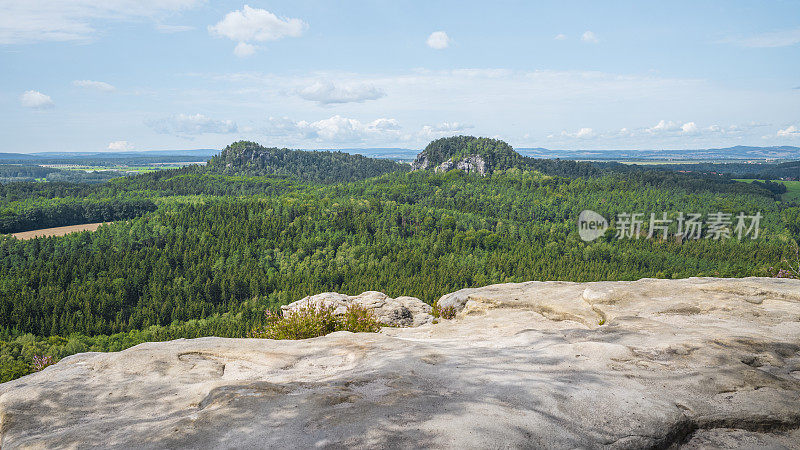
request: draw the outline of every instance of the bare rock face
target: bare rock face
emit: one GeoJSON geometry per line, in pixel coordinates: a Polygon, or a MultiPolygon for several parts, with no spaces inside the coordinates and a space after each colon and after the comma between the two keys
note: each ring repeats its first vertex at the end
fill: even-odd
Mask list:
{"type": "Polygon", "coordinates": [[[455,161],[451,158],[443,162],[434,168],[435,172],[440,173],[447,172],[453,169],[456,169],[464,171],[468,173],[477,173],[481,175],[485,175],[487,171],[486,168],[486,163],[480,155],[469,155],[459,160],[455,161]]]}
{"type": "Polygon", "coordinates": [[[324,293],[306,297],[288,305],[282,306],[283,311],[293,311],[308,305],[330,307],[335,308],[334,314],[344,314],[350,304],[357,304],[373,312],[378,321],[386,325],[399,327],[418,326],[432,322],[431,306],[414,297],[403,296],[392,298],[383,293],[374,291],[368,291],[356,296],[350,296],[333,292],[324,293]]]}
{"type": "Polygon", "coordinates": [[[406,447],[480,448],[485,447],[626,448],[800,447],[800,280],[754,278],[734,279],[697,278],[693,279],[587,283],[537,282],[498,285],[456,292],[439,300],[458,309],[456,319],[409,328],[386,328],[380,333],[339,333],[302,341],[207,338],[143,344],[119,353],[86,353],[69,357],[40,372],[0,385],[0,444],[1,448],[56,447],[243,448],[406,447]]]}
{"type": "Polygon", "coordinates": [[[412,163],[412,170],[422,170],[426,169],[430,166],[430,162],[428,157],[424,152],[417,155],[412,163]]]}
{"type": "MultiPolygon", "coordinates": [[[[450,158],[433,167],[434,172],[441,173],[447,172],[454,169],[462,170],[468,173],[477,173],[481,175],[486,175],[488,171],[486,162],[481,155],[468,155],[458,160],[450,158]]],[[[424,170],[430,168],[433,164],[424,152],[418,155],[412,163],[412,170],[424,170]]]]}

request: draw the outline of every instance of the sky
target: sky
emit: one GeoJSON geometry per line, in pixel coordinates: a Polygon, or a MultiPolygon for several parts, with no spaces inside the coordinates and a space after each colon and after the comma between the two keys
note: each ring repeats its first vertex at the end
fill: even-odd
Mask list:
{"type": "Polygon", "coordinates": [[[0,0],[0,152],[168,150],[222,147],[241,138],[270,146],[313,149],[388,147],[421,148],[435,138],[461,134],[501,138],[518,148],[581,149],[684,149],[735,146],[800,145],[800,1],[447,1],[269,1],[137,0],[0,0]]]}

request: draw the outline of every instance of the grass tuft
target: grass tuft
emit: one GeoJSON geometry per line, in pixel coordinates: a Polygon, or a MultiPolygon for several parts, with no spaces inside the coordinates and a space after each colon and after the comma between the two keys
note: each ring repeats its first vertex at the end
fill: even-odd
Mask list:
{"type": "Polygon", "coordinates": [[[371,311],[361,305],[351,303],[344,314],[336,315],[334,306],[327,306],[307,304],[293,311],[283,312],[282,310],[266,311],[266,324],[261,327],[255,329],[250,333],[251,337],[270,339],[305,339],[323,336],[338,331],[363,332],[378,332],[382,326],[371,311]]]}
{"type": "Polygon", "coordinates": [[[448,320],[454,319],[456,315],[456,310],[454,306],[449,306],[441,307],[438,303],[433,306],[432,312],[433,318],[440,318],[448,320]]]}

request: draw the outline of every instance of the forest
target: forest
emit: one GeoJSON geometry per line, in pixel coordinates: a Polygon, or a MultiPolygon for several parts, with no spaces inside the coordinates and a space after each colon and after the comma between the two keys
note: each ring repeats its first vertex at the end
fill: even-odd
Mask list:
{"type": "Polygon", "coordinates": [[[0,227],[3,232],[87,222],[110,221],[96,231],[27,240],[0,235],[0,382],[35,371],[34,357],[58,359],[81,351],[116,351],[147,341],[206,336],[242,337],[263,323],[265,310],[328,290],[354,295],[367,290],[380,290],[391,296],[411,295],[433,304],[441,295],[461,288],[531,280],[593,281],[656,278],[774,276],[800,239],[800,204],[780,201],[768,185],[663,171],[612,171],[585,163],[517,157],[508,144],[462,137],[431,143],[439,158],[476,150],[495,157],[493,173],[483,176],[461,172],[410,171],[408,165],[333,152],[307,152],[265,148],[250,142],[233,143],[207,164],[138,175],[98,184],[72,183],[13,183],[0,185],[0,227]],[[616,238],[616,216],[630,212],[673,216],[679,213],[763,214],[758,239],[680,239],[616,238]],[[588,208],[610,219],[612,227],[598,240],[585,242],[578,237],[577,216],[588,208]]]}

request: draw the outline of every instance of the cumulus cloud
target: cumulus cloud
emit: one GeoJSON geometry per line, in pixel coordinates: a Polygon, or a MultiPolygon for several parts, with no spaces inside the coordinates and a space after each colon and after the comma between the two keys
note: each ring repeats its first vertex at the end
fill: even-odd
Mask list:
{"type": "MultiPolygon", "coordinates": [[[[563,130],[560,135],[562,137],[581,139],[592,139],[598,136],[593,129],[588,127],[583,127],[578,130],[574,132],[570,132],[563,130]]],[[[556,135],[549,135],[547,138],[552,139],[556,138],[556,135]]]]}
{"type": "Polygon", "coordinates": [[[321,142],[340,143],[359,143],[374,139],[397,138],[400,134],[400,125],[397,120],[389,118],[380,118],[367,123],[357,120],[336,115],[329,118],[313,122],[303,121],[294,121],[288,118],[270,118],[267,129],[267,133],[274,136],[285,136],[321,142]]]}
{"type": "Polygon", "coordinates": [[[463,133],[475,127],[474,126],[458,122],[443,122],[436,125],[424,125],[421,129],[418,134],[419,137],[425,139],[431,139],[459,134],[463,133]]]}
{"type": "Polygon", "coordinates": [[[306,87],[298,90],[297,94],[302,98],[310,101],[314,101],[321,105],[348,103],[356,102],[360,103],[369,100],[375,100],[383,97],[386,95],[384,91],[372,85],[364,84],[342,85],[338,86],[331,82],[327,82],[317,81],[306,87]]]}
{"type": "Polygon", "coordinates": [[[105,92],[112,92],[116,90],[114,86],[108,83],[100,81],[84,80],[76,80],[72,82],[74,86],[92,89],[105,92]]]}
{"type": "Polygon", "coordinates": [[[563,131],[559,134],[551,134],[546,137],[557,142],[567,142],[584,139],[593,139],[599,141],[603,140],[608,141],[622,139],[628,140],[633,139],[639,142],[652,142],[653,139],[673,141],[684,138],[710,138],[717,139],[721,137],[734,138],[745,136],[748,131],[767,125],[753,122],[742,125],[729,125],[725,126],[713,125],[702,127],[694,122],[680,122],[661,120],[656,125],[649,127],[632,128],[624,127],[615,131],[596,131],[590,128],[581,128],[575,132],[563,131]]]}
{"type": "Polygon", "coordinates": [[[764,33],[748,37],[729,38],[718,42],[722,43],[726,43],[738,45],[743,47],[756,48],[770,48],[790,46],[800,43],[800,29],[764,33]]]}
{"type": "Polygon", "coordinates": [[[230,12],[217,24],[208,27],[209,32],[214,36],[223,37],[238,42],[234,51],[236,55],[242,57],[252,55],[256,49],[250,42],[261,42],[272,41],[287,37],[300,37],[308,26],[303,20],[295,18],[281,18],[266,10],[254,8],[245,5],[243,9],[230,12]]]}
{"type": "Polygon", "coordinates": [[[51,97],[38,91],[32,90],[27,90],[20,97],[20,104],[24,107],[35,109],[45,109],[54,107],[54,103],[51,98],[51,97]]]}
{"type": "Polygon", "coordinates": [[[223,134],[234,133],[238,131],[238,127],[236,123],[230,120],[216,120],[200,114],[189,115],[185,114],[179,114],[170,117],[156,120],[150,120],[145,123],[159,134],[170,134],[183,137],[189,137],[204,134],[223,134]]]}
{"type": "Polygon", "coordinates": [[[253,55],[255,52],[257,47],[251,44],[244,42],[239,42],[234,49],[234,55],[241,58],[253,55]]]}
{"type": "MultiPolygon", "coordinates": [[[[232,84],[235,90],[225,92],[224,102],[232,108],[240,108],[244,103],[258,109],[265,104],[280,105],[281,113],[297,120],[307,112],[308,104],[298,95],[299,91],[321,80],[333,80],[336,86],[371,85],[386,92],[388,96],[378,101],[347,105],[358,110],[358,116],[336,110],[344,116],[357,118],[394,117],[404,126],[396,139],[390,135],[384,140],[372,139],[370,146],[424,146],[430,139],[420,137],[423,126],[434,127],[443,120],[459,120],[472,123],[472,116],[480,117],[482,130],[467,132],[473,134],[501,133],[511,141],[527,132],[531,136],[524,142],[537,147],[539,140],[551,135],[548,145],[564,148],[586,146],[590,141],[592,148],[639,148],[743,145],[766,134],[777,140],[776,127],[753,134],[752,127],[764,125],[719,123],[712,119],[718,114],[707,109],[708,103],[729,107],[746,103],[751,106],[748,114],[771,121],[788,121],[781,128],[797,122],[788,120],[794,110],[791,95],[777,96],[765,91],[732,90],[698,78],[667,78],[657,75],[616,74],[592,71],[516,70],[484,68],[477,69],[440,70],[418,69],[391,74],[356,74],[349,72],[324,72],[298,76],[254,72],[198,75],[232,84]],[[591,127],[597,136],[589,141],[561,135],[561,129],[575,135],[583,127],[591,127]],[[651,111],[654,104],[659,105],[660,115],[653,117],[642,116],[642,111],[651,111]],[[684,124],[695,122],[698,134],[691,134],[691,125],[684,133],[684,124]],[[658,126],[661,118],[665,119],[663,126],[658,126]],[[663,127],[672,131],[658,132],[663,127]]],[[[298,139],[283,141],[297,146],[302,141],[298,139]]]]}
{"type": "Polygon", "coordinates": [[[439,50],[444,49],[449,47],[451,40],[447,33],[443,31],[435,31],[429,35],[426,42],[429,47],[435,49],[439,50]]]}
{"type": "Polygon", "coordinates": [[[695,122],[679,122],[660,120],[656,125],[644,129],[644,132],[653,135],[689,135],[712,134],[716,133],[721,134],[728,134],[746,130],[755,126],[761,126],[756,124],[741,126],[732,125],[724,127],[719,125],[711,125],[701,129],[695,122]]]}
{"type": "Polygon", "coordinates": [[[564,34],[557,34],[554,38],[554,40],[566,40],[567,38],[568,37],[564,34]]]}
{"type": "Polygon", "coordinates": [[[588,30],[583,33],[581,39],[583,42],[592,43],[598,43],[599,39],[594,32],[588,30]]]}
{"type": "Polygon", "coordinates": [[[105,0],[101,2],[94,0],[74,0],[54,2],[50,0],[26,0],[22,1],[2,1],[3,12],[0,16],[0,44],[14,44],[47,41],[69,41],[90,39],[96,32],[96,22],[103,20],[127,21],[144,19],[155,20],[170,13],[191,8],[204,3],[204,0],[105,0]]]}
{"type": "Polygon", "coordinates": [[[652,134],[665,133],[674,132],[682,130],[682,124],[672,121],[660,120],[656,125],[648,128],[645,131],[652,134]]]}
{"type": "Polygon", "coordinates": [[[108,144],[107,149],[113,151],[128,151],[133,149],[135,147],[127,141],[113,141],[108,144]]]}
{"type": "Polygon", "coordinates": [[[779,129],[777,133],[777,136],[784,137],[800,137],[800,128],[797,127],[793,125],[791,125],[784,129],[779,129]]]}
{"type": "Polygon", "coordinates": [[[688,123],[684,123],[681,127],[681,131],[684,133],[689,134],[696,134],[698,133],[698,129],[697,125],[693,122],[686,122],[688,123]]]}

